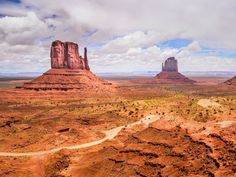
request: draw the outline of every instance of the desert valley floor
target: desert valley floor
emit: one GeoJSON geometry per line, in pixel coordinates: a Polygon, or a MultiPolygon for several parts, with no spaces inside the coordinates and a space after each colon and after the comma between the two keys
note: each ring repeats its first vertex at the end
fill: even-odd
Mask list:
{"type": "Polygon", "coordinates": [[[233,177],[236,173],[236,88],[222,84],[227,78],[192,78],[198,82],[194,85],[162,86],[155,84],[144,84],[140,82],[134,82],[130,79],[115,78],[110,80],[117,88],[115,92],[104,92],[100,91],[94,92],[88,90],[86,93],[77,91],[37,91],[13,88],[25,82],[21,80],[1,81],[0,108],[0,176],[5,177],[64,177],[116,177],[148,177],[187,176],[198,177],[202,176],[233,177]]]}

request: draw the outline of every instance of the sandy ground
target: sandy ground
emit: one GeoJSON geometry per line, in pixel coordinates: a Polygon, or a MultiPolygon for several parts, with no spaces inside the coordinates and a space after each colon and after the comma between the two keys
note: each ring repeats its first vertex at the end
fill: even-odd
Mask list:
{"type": "Polygon", "coordinates": [[[79,94],[75,92],[58,92],[54,91],[42,92],[24,91],[20,89],[2,89],[0,96],[0,145],[0,177],[39,177],[66,176],[81,177],[142,176],[217,176],[235,176],[235,140],[236,112],[235,108],[236,102],[235,92],[226,87],[220,87],[216,84],[208,85],[181,86],[161,87],[154,85],[134,85],[128,80],[123,81],[117,81],[122,87],[119,96],[95,96],[79,94]],[[155,117],[145,117],[147,115],[157,115],[155,122],[155,117]],[[168,121],[167,117],[174,117],[168,121]],[[140,119],[144,116],[146,120],[140,119]]]}
{"type": "Polygon", "coordinates": [[[213,101],[214,100],[206,99],[200,99],[197,104],[205,108],[212,107],[220,107],[221,105],[220,104],[213,101]]]}

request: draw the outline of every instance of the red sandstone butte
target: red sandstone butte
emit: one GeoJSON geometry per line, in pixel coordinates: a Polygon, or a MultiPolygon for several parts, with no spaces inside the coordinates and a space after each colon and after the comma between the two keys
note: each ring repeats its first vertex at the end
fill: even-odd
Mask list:
{"type": "Polygon", "coordinates": [[[191,80],[185,76],[178,72],[178,61],[173,57],[169,57],[162,65],[162,71],[158,74],[155,76],[154,81],[155,83],[164,84],[192,84],[196,82],[192,80],[191,80]]]}
{"type": "Polygon", "coordinates": [[[66,42],[64,43],[58,40],[52,42],[51,49],[51,69],[46,72],[42,75],[31,81],[24,84],[23,89],[42,90],[67,90],[74,89],[82,91],[82,90],[89,91],[89,92],[93,90],[97,92],[98,90],[105,91],[114,91],[114,88],[111,83],[99,78],[94,74],[90,70],[88,62],[87,52],[87,48],[84,48],[84,57],[79,55],[79,49],[78,44],[71,42],[66,42]]]}
{"type": "Polygon", "coordinates": [[[53,42],[51,48],[51,55],[50,53],[51,59],[51,65],[52,69],[59,69],[64,68],[71,69],[75,69],[90,70],[88,64],[87,54],[87,50],[85,47],[84,52],[84,59],[83,57],[79,55],[79,48],[78,44],[71,42],[66,42],[64,43],[58,40],[57,40],[53,42]]]}

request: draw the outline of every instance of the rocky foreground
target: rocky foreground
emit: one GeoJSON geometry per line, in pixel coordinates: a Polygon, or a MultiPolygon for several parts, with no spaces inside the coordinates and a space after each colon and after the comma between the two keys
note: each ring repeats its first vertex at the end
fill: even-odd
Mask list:
{"type": "Polygon", "coordinates": [[[128,129],[120,135],[121,136],[111,143],[107,143],[106,147],[101,149],[97,152],[92,152],[86,155],[84,155],[78,160],[76,160],[76,155],[71,155],[71,164],[68,169],[64,171],[64,174],[72,174],[72,176],[78,176],[91,177],[89,176],[104,177],[119,176],[126,177],[130,176],[143,177],[172,176],[176,177],[181,176],[211,176],[226,176],[230,177],[235,175],[236,171],[235,165],[236,151],[235,153],[236,143],[236,123],[232,123],[222,122],[218,124],[210,123],[206,125],[181,123],[173,120],[159,120],[151,126],[134,133],[127,136],[126,133],[132,131],[128,129]]]}

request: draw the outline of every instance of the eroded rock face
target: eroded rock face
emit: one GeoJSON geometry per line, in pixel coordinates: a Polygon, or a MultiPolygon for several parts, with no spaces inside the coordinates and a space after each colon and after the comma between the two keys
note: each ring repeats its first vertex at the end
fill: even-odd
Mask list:
{"type": "Polygon", "coordinates": [[[77,68],[83,69],[81,65],[82,62],[81,61],[79,57],[78,46],[77,44],[70,42],[66,42],[65,45],[65,60],[66,60],[68,64],[68,68],[73,69],[79,69],[77,68]]]}
{"type": "Polygon", "coordinates": [[[51,50],[51,68],[54,69],[76,69],[89,70],[87,55],[87,49],[85,48],[84,54],[84,58],[79,55],[79,49],[78,44],[71,42],[66,42],[64,43],[58,40],[52,43],[51,50]]]}
{"type": "Polygon", "coordinates": [[[162,71],[167,71],[172,72],[170,71],[178,72],[178,65],[177,60],[173,57],[169,57],[171,58],[168,58],[162,66],[162,71]]]}
{"type": "Polygon", "coordinates": [[[85,61],[84,65],[85,63],[85,68],[86,70],[90,70],[90,68],[88,64],[87,52],[87,48],[84,48],[84,63],[85,61]]]}
{"type": "Polygon", "coordinates": [[[87,55],[87,50],[88,49],[84,48],[84,55],[83,57],[79,55],[79,49],[78,44],[71,42],[62,42],[58,40],[52,43],[51,48],[51,65],[52,69],[49,70],[42,75],[29,82],[25,83],[22,88],[32,90],[60,90],[64,91],[71,90],[78,90],[81,92],[91,93],[99,93],[99,92],[103,93],[104,91],[109,92],[114,92],[116,91],[115,87],[111,86],[112,84],[104,80],[99,78],[91,72],[89,67],[87,55]]]}
{"type": "Polygon", "coordinates": [[[196,82],[190,79],[178,72],[178,64],[177,60],[173,57],[171,57],[166,60],[165,61],[163,65],[162,63],[162,71],[158,74],[155,76],[155,80],[151,81],[154,83],[163,84],[192,84],[196,82]]]}
{"type": "Polygon", "coordinates": [[[51,50],[51,67],[54,68],[63,68],[65,67],[64,58],[65,54],[64,53],[64,43],[60,41],[55,41],[52,43],[51,50]]]}

